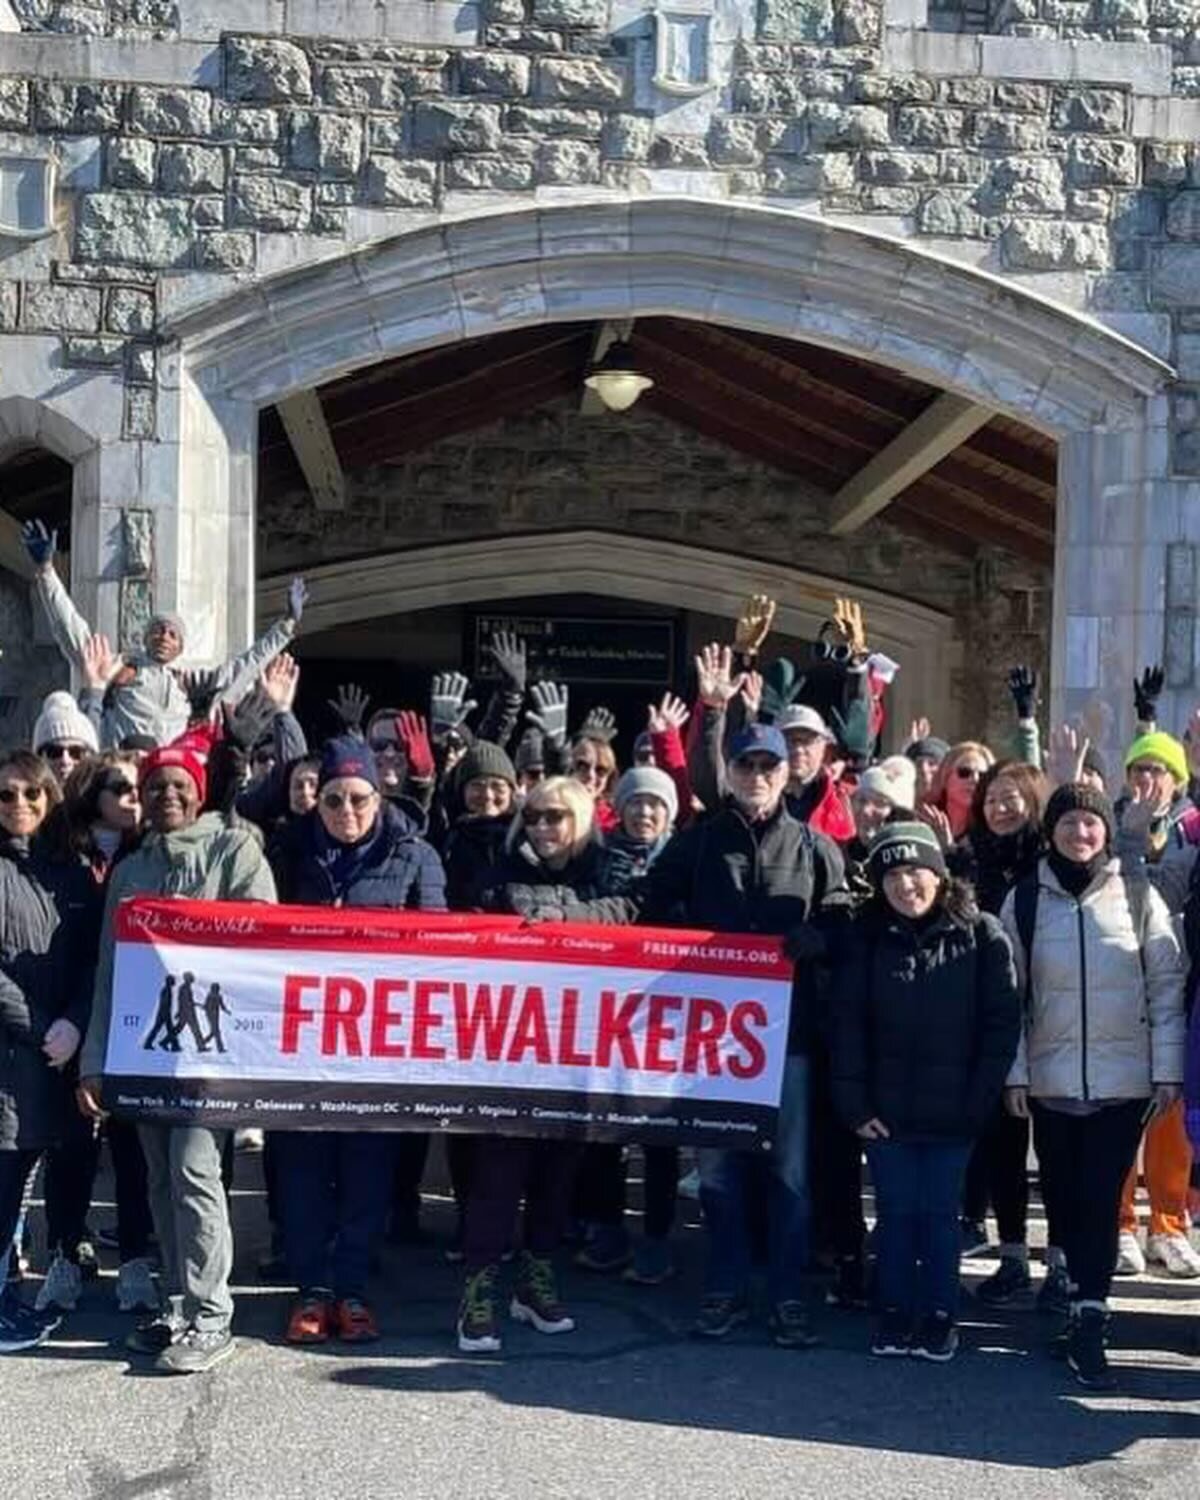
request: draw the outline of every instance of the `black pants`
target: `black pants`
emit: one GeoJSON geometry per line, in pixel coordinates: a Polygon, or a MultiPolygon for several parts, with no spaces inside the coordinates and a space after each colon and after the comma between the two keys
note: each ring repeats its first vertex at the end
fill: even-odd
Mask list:
{"type": "Polygon", "coordinates": [[[424,1174],[430,1141],[429,1134],[424,1132],[404,1132],[396,1135],[393,1146],[392,1192],[390,1206],[390,1232],[395,1236],[403,1238],[418,1232],[421,1206],[421,1184],[424,1174]]]}
{"type": "Polygon", "coordinates": [[[41,1153],[35,1150],[0,1151],[0,1283],[7,1279],[13,1239],[19,1219],[26,1185],[41,1153]]]}
{"type": "Polygon", "coordinates": [[[573,1141],[480,1136],[476,1144],[475,1169],[466,1210],[465,1243],[466,1266],[470,1273],[497,1263],[512,1244],[520,1202],[525,1201],[523,1246],[536,1257],[549,1258],[561,1242],[566,1226],[580,1149],[573,1141]]]}
{"type": "Polygon", "coordinates": [[[862,1168],[863,1144],[860,1138],[842,1122],[833,1105],[828,1054],[822,1046],[813,1046],[809,1056],[809,1179],[812,1208],[814,1246],[830,1250],[838,1260],[861,1258],[866,1232],[862,1203],[862,1168]]]}
{"type": "Polygon", "coordinates": [[[664,1240],[670,1235],[675,1217],[679,1176],[679,1152],[676,1146],[648,1146],[643,1148],[644,1168],[643,1191],[643,1225],[646,1238],[664,1240]]]}
{"type": "Polygon", "coordinates": [[[1033,1128],[1049,1225],[1065,1255],[1068,1273],[1081,1301],[1103,1301],[1108,1297],[1116,1256],[1120,1200],[1123,1183],[1135,1159],[1142,1132],[1146,1100],[1130,1100],[1084,1116],[1066,1114],[1033,1102],[1033,1128]]]}
{"type": "Polygon", "coordinates": [[[119,1261],[123,1263],[147,1257],[153,1225],[148,1196],[146,1164],[136,1125],[127,1120],[109,1116],[105,1126],[114,1173],[119,1261]]]}
{"type": "Polygon", "coordinates": [[[584,1147],[575,1179],[571,1201],[572,1217],[587,1223],[619,1228],[623,1224],[626,1201],[626,1166],[624,1149],[620,1144],[590,1142],[584,1147]]]}
{"type": "Polygon", "coordinates": [[[1025,1244],[1027,1235],[1028,1189],[1027,1163],[1030,1134],[1029,1121],[1010,1115],[1001,1103],[990,1119],[982,1135],[976,1140],[968,1166],[964,1196],[963,1212],[966,1218],[981,1223],[986,1219],[989,1206],[994,1210],[1000,1239],[1003,1244],[1025,1244]]]}
{"type": "Polygon", "coordinates": [[[85,1231],[98,1161],[99,1141],[93,1122],[71,1107],[64,1118],[62,1139],[47,1152],[44,1181],[48,1247],[51,1253],[61,1253],[67,1260],[74,1260],[85,1231]]]}

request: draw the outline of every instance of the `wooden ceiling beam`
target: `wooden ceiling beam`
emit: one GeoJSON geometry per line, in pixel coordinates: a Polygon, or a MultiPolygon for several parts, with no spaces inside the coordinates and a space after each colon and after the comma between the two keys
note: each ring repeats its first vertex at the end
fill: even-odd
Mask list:
{"type": "Polygon", "coordinates": [[[309,389],[295,393],[276,404],[276,409],[318,511],[340,511],[345,509],[346,491],[345,476],[326,421],[320,398],[315,390],[309,389]]]}

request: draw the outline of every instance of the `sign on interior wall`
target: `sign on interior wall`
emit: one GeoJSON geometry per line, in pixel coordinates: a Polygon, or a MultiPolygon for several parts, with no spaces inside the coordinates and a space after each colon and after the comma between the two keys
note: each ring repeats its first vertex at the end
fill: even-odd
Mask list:
{"type": "Polygon", "coordinates": [[[583,617],[527,614],[509,615],[487,613],[474,616],[469,644],[471,676],[480,681],[494,680],[497,675],[486,646],[495,632],[514,632],[526,641],[531,680],[547,677],[568,682],[666,686],[675,674],[675,621],[658,618],[636,617],[583,617]]]}

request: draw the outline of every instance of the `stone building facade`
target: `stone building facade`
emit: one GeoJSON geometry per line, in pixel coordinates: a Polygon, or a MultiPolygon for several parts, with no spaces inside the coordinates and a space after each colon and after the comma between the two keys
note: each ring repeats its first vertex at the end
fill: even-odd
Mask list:
{"type": "MultiPolygon", "coordinates": [[[[1189,0],[974,0],[928,8],[920,0],[161,0],[0,0],[0,289],[0,441],[38,443],[74,464],[72,588],[90,618],[127,641],[151,607],[179,609],[195,623],[195,654],[216,655],[246,640],[260,577],[309,559],[332,538],[294,525],[287,505],[255,522],[254,457],[258,408],[368,362],[533,321],[674,313],[815,341],[899,367],[1029,422],[1059,441],[1060,485],[1051,619],[1045,579],[985,555],[976,570],[949,559],[881,567],[891,533],[883,520],[851,557],[823,538],[827,569],[950,610],[968,650],[975,631],[1009,632],[997,656],[1050,634],[1054,711],[1092,715],[1110,699],[1118,735],[1130,676],[1142,662],[1165,657],[1176,718],[1195,693],[1197,664],[1196,581],[1200,512],[1200,6],[1189,0]]],[[[780,556],[755,530],[771,485],[752,476],[753,498],[729,506],[742,537],[712,537],[734,554],[780,556]]],[[[789,494],[789,535],[799,550],[818,514],[789,494]]],[[[6,623],[37,633],[17,584],[6,623]]]]}

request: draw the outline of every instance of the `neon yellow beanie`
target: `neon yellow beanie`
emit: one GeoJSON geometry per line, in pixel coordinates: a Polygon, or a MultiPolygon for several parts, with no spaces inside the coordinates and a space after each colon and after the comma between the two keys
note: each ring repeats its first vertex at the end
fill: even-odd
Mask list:
{"type": "Polygon", "coordinates": [[[1164,765],[1180,785],[1185,786],[1189,779],[1187,756],[1183,743],[1163,731],[1155,731],[1143,735],[1134,740],[1126,754],[1124,764],[1126,769],[1139,760],[1148,759],[1159,761],[1164,765]]]}

